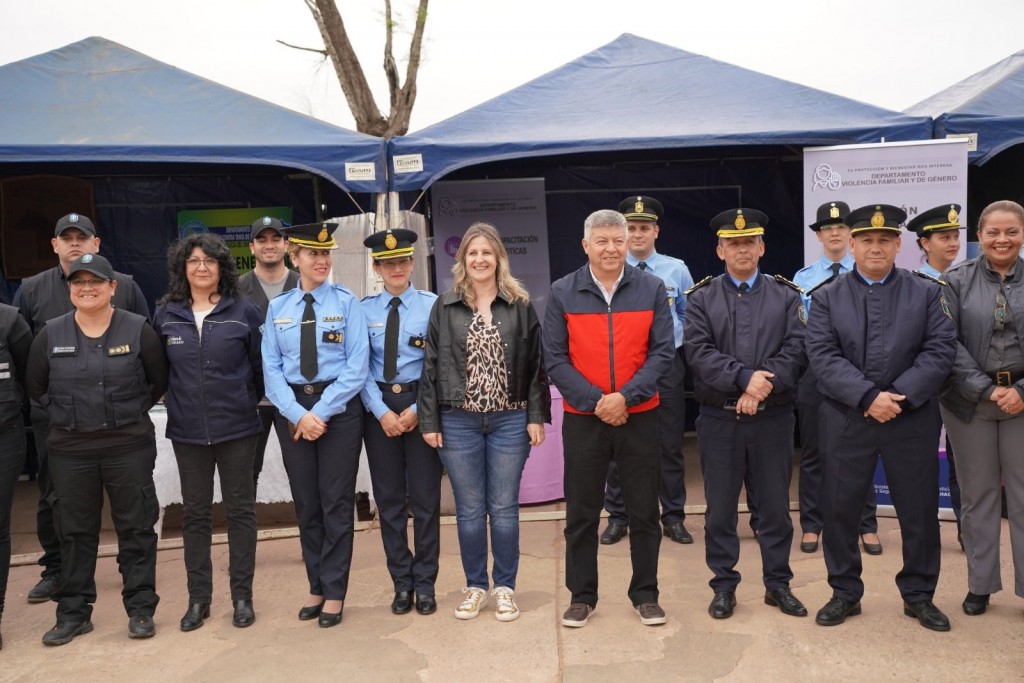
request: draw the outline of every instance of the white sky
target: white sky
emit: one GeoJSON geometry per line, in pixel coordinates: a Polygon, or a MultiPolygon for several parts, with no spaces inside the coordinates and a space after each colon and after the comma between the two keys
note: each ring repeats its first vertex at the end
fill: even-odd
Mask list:
{"type": "MultiPolygon", "coordinates": [[[[431,0],[425,46],[411,131],[447,118],[545,73],[628,32],[693,52],[883,107],[901,110],[1024,47],[1024,3],[1020,0],[773,0],[431,0]]],[[[311,47],[323,46],[304,0],[0,0],[0,65],[24,59],[97,34],[165,62],[242,91],[351,129],[354,125],[330,65],[321,63],[320,56],[283,47],[274,40],[311,47]]],[[[383,46],[382,0],[337,0],[360,58],[384,108],[387,96],[381,67],[383,46]]],[[[411,20],[415,0],[392,0],[401,18],[411,20]]],[[[395,36],[396,57],[403,60],[408,42],[405,34],[395,36]]],[[[771,107],[771,103],[750,102],[752,107],[771,107]]],[[[615,97],[615,93],[594,93],[594,97],[615,97]]]]}

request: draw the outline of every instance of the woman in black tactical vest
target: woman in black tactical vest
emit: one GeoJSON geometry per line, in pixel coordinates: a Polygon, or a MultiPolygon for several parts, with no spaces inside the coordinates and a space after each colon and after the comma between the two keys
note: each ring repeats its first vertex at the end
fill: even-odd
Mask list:
{"type": "Polygon", "coordinates": [[[129,617],[129,637],[148,638],[156,633],[152,618],[159,599],[155,591],[156,535],[153,529],[159,512],[152,476],[156,453],[154,428],[147,411],[167,389],[167,363],[158,337],[143,316],[110,307],[116,284],[110,263],[100,255],[86,254],[73,261],[68,274],[71,301],[77,310],[49,321],[32,343],[25,382],[30,397],[45,404],[52,427],[47,440],[55,497],[53,503],[62,556],[60,588],[53,594],[58,603],[56,625],[42,637],[45,645],[61,645],[93,629],[90,619],[97,592],[94,578],[104,489],[110,500],[111,514],[118,537],[118,561],[123,580],[122,600],[129,617]]]}
{"type": "MultiPolygon", "coordinates": [[[[23,404],[22,384],[24,380],[27,357],[32,340],[31,329],[14,307],[0,303],[0,621],[3,615],[11,552],[10,526],[15,485],[23,469],[25,457],[25,445],[22,408],[23,404]]],[[[4,643],[0,633],[0,650],[4,643]]]]}

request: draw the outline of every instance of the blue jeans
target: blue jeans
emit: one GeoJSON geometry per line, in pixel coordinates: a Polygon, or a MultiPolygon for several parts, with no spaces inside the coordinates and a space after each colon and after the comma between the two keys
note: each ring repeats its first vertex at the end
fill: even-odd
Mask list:
{"type": "Polygon", "coordinates": [[[463,566],[468,586],[486,590],[489,586],[487,567],[488,554],[487,517],[490,521],[494,585],[515,589],[519,560],[519,492],[522,473],[530,450],[526,410],[517,410],[480,413],[442,406],[440,416],[443,445],[439,453],[452,485],[456,503],[457,528],[463,566]]]}

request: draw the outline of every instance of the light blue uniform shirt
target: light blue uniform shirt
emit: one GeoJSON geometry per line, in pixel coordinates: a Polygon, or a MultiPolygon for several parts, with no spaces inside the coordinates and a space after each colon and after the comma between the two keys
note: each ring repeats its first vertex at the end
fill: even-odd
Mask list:
{"type": "MultiPolygon", "coordinates": [[[[824,255],[816,261],[798,271],[793,278],[793,282],[802,288],[806,292],[832,276],[831,268],[833,261],[824,255]]],[[[854,259],[848,252],[840,261],[840,274],[850,272],[854,266],[854,259]]],[[[805,311],[809,313],[811,298],[804,293],[800,294],[805,307],[805,311]]]]}
{"type": "MultiPolygon", "coordinates": [[[[685,316],[686,297],[684,292],[693,286],[694,282],[687,266],[682,260],[653,251],[648,258],[643,259],[647,266],[646,271],[662,279],[667,291],[669,307],[673,314],[675,345],[677,349],[682,345],[685,316]]],[[[627,264],[636,267],[640,261],[627,251],[627,264]]]]}
{"type": "MultiPolygon", "coordinates": [[[[398,341],[397,375],[389,382],[404,384],[419,381],[423,364],[428,318],[437,295],[431,292],[417,290],[410,285],[399,297],[401,301],[399,308],[400,324],[398,341]]],[[[369,374],[360,394],[364,407],[379,420],[390,410],[384,402],[377,382],[384,382],[384,349],[387,318],[391,310],[390,303],[393,295],[385,290],[378,294],[367,296],[360,303],[367,322],[370,348],[369,374]]],[[[412,404],[411,408],[415,411],[416,405],[412,404]]]]}
{"type": "Polygon", "coordinates": [[[943,273],[932,267],[926,260],[918,270],[923,273],[937,279],[943,279],[943,273]]]}
{"type": "Polygon", "coordinates": [[[269,304],[262,344],[264,375],[267,396],[289,421],[296,425],[307,411],[297,401],[290,385],[335,380],[324,391],[310,411],[325,421],[345,411],[347,404],[364,388],[368,370],[369,346],[366,322],[359,302],[353,293],[341,286],[326,281],[313,291],[316,329],[318,372],[312,380],[305,378],[300,371],[301,322],[305,305],[301,285],[272,299],[269,304]]]}
{"type": "Polygon", "coordinates": [[[753,288],[754,284],[759,276],[759,269],[756,269],[754,275],[750,278],[746,280],[741,281],[732,276],[730,273],[726,272],[726,274],[736,287],[738,290],[741,284],[745,283],[748,285],[748,289],[753,288]]]}

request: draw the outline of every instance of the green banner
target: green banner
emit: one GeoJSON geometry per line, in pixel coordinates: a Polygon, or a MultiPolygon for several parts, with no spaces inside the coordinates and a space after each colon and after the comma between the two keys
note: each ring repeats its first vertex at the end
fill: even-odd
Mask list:
{"type": "Polygon", "coordinates": [[[236,266],[239,274],[252,270],[255,264],[255,259],[248,246],[250,239],[250,230],[252,222],[264,216],[269,216],[280,219],[286,226],[292,223],[292,207],[264,207],[262,208],[226,209],[184,211],[178,212],[178,236],[182,238],[197,232],[206,232],[217,235],[226,241],[236,262],[236,266]]]}

